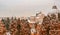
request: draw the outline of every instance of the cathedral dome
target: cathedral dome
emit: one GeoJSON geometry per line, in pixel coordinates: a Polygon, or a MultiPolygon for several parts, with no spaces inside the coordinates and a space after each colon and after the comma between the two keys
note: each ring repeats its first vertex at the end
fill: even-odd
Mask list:
{"type": "Polygon", "coordinates": [[[55,5],[51,8],[53,9],[57,9],[57,6],[55,5]]]}

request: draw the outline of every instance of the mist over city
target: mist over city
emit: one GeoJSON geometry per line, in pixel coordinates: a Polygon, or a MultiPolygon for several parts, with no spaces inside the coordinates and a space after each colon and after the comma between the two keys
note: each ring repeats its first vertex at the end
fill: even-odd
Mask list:
{"type": "Polygon", "coordinates": [[[54,4],[59,8],[60,8],[59,5],[60,7],[59,1],[60,3],[60,0],[0,0],[0,17],[5,17],[3,16],[7,17],[11,17],[14,16],[15,18],[15,16],[19,17],[17,16],[21,17],[25,16],[26,17],[34,15],[34,17],[36,13],[42,11],[43,10],[45,14],[49,12],[51,12],[52,7],[54,4]]]}

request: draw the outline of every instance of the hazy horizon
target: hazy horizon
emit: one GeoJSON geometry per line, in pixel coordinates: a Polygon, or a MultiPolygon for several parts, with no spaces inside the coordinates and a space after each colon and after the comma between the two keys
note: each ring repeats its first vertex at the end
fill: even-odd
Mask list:
{"type": "Polygon", "coordinates": [[[55,1],[55,5],[56,4],[58,8],[60,8],[59,5],[60,7],[59,1],[60,3],[60,0],[0,0],[0,17],[4,17],[2,16],[6,17],[4,16],[9,17],[16,16],[20,17],[19,16],[23,17],[21,16],[26,16],[26,17],[35,15],[36,13],[42,11],[40,10],[44,10],[44,12],[45,14],[49,12],[51,9],[51,8],[54,4],[55,1]]]}

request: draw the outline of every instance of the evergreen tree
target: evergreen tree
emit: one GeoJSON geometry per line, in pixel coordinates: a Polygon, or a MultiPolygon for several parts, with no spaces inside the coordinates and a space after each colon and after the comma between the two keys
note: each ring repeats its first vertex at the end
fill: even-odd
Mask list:
{"type": "Polygon", "coordinates": [[[7,31],[8,29],[9,31],[9,28],[10,20],[8,16],[7,19],[5,23],[7,31]]]}

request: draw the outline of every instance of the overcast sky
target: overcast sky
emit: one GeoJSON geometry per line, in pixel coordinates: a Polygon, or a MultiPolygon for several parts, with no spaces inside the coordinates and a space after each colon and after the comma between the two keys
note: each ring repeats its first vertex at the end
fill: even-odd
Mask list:
{"type": "Polygon", "coordinates": [[[59,9],[60,3],[59,5],[60,0],[0,0],[0,17],[7,16],[11,17],[12,16],[31,16],[36,14],[36,13],[41,11],[42,10],[46,11],[44,12],[47,13],[49,11],[54,4],[55,1],[55,3],[58,7],[59,9]]]}

